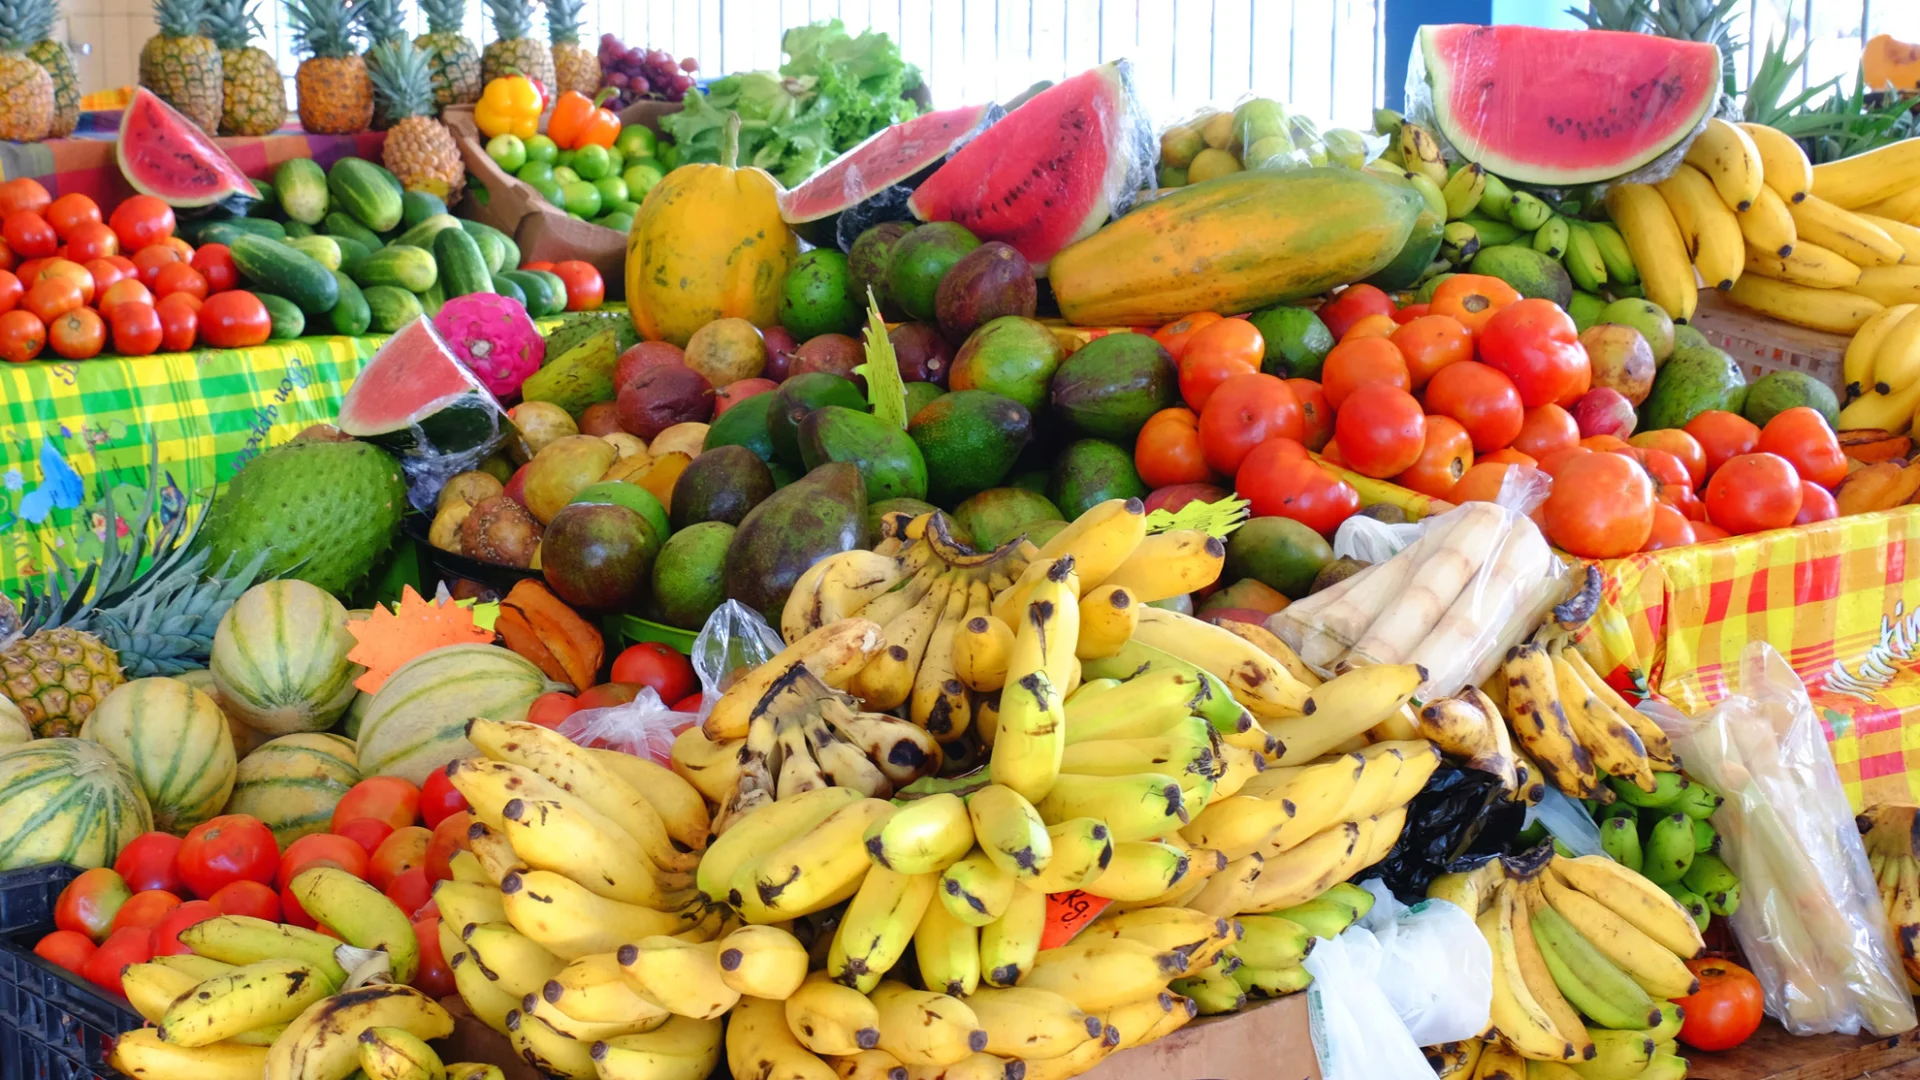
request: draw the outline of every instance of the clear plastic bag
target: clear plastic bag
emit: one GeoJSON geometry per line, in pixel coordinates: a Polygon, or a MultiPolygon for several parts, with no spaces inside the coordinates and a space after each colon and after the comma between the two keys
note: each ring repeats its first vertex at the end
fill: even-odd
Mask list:
{"type": "Polygon", "coordinates": [[[1387,138],[1373,133],[1326,125],[1274,99],[1245,95],[1227,107],[1206,107],[1161,130],[1156,181],[1161,189],[1187,185],[1197,161],[1202,179],[1243,170],[1286,169],[1333,165],[1358,170],[1387,149],[1387,138]]]}
{"type": "Polygon", "coordinates": [[[691,661],[702,685],[702,704],[696,720],[704,722],[723,692],[740,672],[768,662],[786,647],[779,633],[756,611],[737,601],[729,600],[714,611],[695,638],[691,661]]]}
{"type": "Polygon", "coordinates": [[[1742,904],[1730,920],[1749,965],[1763,985],[1768,1013],[1795,1035],[1868,1031],[1884,1037],[1913,1028],[1917,1017],[1867,855],[1819,720],[1801,680],[1779,654],[1763,642],[1753,642],[1742,653],[1733,695],[1693,718],[1653,702],[1640,707],[1667,732],[1691,773],[1727,799],[1711,819],[1723,839],[1722,856],[1742,881],[1742,904]]]}
{"type": "Polygon", "coordinates": [[[697,721],[692,714],[672,711],[651,687],[645,687],[632,701],[607,708],[582,710],[569,715],[556,730],[577,744],[602,748],[650,758],[663,765],[668,765],[675,736],[697,721]]]}
{"type": "Polygon", "coordinates": [[[1335,557],[1353,559],[1370,564],[1385,561],[1403,550],[1419,537],[1421,529],[1418,523],[1388,523],[1362,514],[1353,514],[1341,523],[1335,534],[1332,547],[1335,557]]]}

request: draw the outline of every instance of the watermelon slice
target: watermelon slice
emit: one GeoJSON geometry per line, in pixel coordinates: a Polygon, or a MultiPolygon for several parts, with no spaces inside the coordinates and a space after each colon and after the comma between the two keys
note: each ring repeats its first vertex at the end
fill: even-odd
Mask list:
{"type": "Polygon", "coordinates": [[[1044,90],[973,139],[917,189],[908,204],[920,221],[956,221],[985,241],[1002,241],[1018,249],[1040,275],[1056,252],[1096,231],[1108,218],[1125,212],[1136,194],[1150,183],[1155,150],[1148,119],[1132,95],[1129,63],[1121,60],[1099,66],[1044,90]]]}
{"type": "Polygon", "coordinates": [[[204,207],[236,195],[258,200],[260,191],[205,132],[151,91],[139,86],[123,114],[116,149],[119,168],[131,186],[141,193],[156,196],[177,208],[204,207]]]}
{"type": "Polygon", "coordinates": [[[929,113],[901,124],[886,127],[838,157],[804,183],[779,197],[783,219],[793,226],[815,226],[799,230],[816,244],[834,242],[834,218],[874,198],[896,185],[914,188],[961,146],[1006,114],[996,103],[929,113]]]}
{"type": "Polygon", "coordinates": [[[1716,103],[1721,89],[1721,59],[1716,46],[1635,33],[1456,24],[1421,27],[1413,78],[1423,78],[1431,91],[1434,124],[1460,155],[1505,178],[1539,185],[1566,186],[1609,180],[1635,171],[1682,143],[1699,130],[1716,103]]]}

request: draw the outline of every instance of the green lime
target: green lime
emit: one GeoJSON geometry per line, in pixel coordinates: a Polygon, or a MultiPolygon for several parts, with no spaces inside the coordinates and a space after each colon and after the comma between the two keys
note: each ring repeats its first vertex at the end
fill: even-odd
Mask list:
{"type": "Polygon", "coordinates": [[[601,194],[604,206],[612,210],[617,204],[626,202],[629,191],[625,181],[615,174],[598,178],[592,181],[601,194]]]}
{"type": "Polygon", "coordinates": [[[564,184],[576,182],[582,179],[577,172],[571,166],[561,165],[556,165],[553,170],[553,178],[558,183],[564,184]]]}
{"type": "Polygon", "coordinates": [[[615,141],[615,146],[621,154],[629,158],[653,157],[656,153],[657,137],[651,129],[639,125],[625,126],[615,141]]]}
{"type": "Polygon", "coordinates": [[[527,161],[527,149],[525,143],[518,137],[509,133],[494,137],[487,144],[486,151],[492,160],[508,173],[513,173],[522,167],[527,161]]]}
{"type": "Polygon", "coordinates": [[[575,150],[571,164],[584,180],[595,181],[611,174],[611,159],[605,147],[591,145],[575,150]]]}
{"type": "Polygon", "coordinates": [[[609,213],[595,220],[596,224],[622,232],[630,232],[632,225],[632,215],[623,213],[609,213]]]}
{"type": "Polygon", "coordinates": [[[639,212],[640,204],[629,199],[616,202],[608,208],[612,211],[626,214],[630,216],[635,215],[639,212]]]}
{"type": "Polygon", "coordinates": [[[561,186],[549,178],[537,181],[529,181],[529,184],[542,194],[552,205],[565,207],[565,200],[561,186]]]}
{"type": "Polygon", "coordinates": [[[670,171],[680,163],[678,147],[672,142],[658,145],[655,157],[663,169],[670,171]]]}
{"type": "Polygon", "coordinates": [[[566,149],[556,153],[553,163],[557,169],[563,167],[571,167],[578,151],[566,149]]]}
{"type": "Polygon", "coordinates": [[[637,162],[628,166],[622,176],[629,190],[629,198],[641,199],[665,176],[665,171],[656,161],[649,159],[637,162]]]}
{"type": "Polygon", "coordinates": [[[609,161],[609,175],[619,175],[626,166],[626,155],[622,153],[618,146],[606,148],[609,161]]]}
{"type": "Polygon", "coordinates": [[[1306,308],[1282,304],[1255,312],[1248,320],[1258,329],[1265,344],[1263,371],[1282,378],[1320,379],[1325,358],[1336,343],[1331,333],[1314,312],[1306,308]]]}
{"type": "Polygon", "coordinates": [[[588,217],[597,216],[600,212],[602,197],[600,191],[592,183],[582,180],[575,180],[561,184],[561,189],[564,195],[564,204],[570,213],[588,217]]]}
{"type": "Polygon", "coordinates": [[[535,135],[525,140],[525,149],[527,157],[530,161],[541,161],[551,164],[555,163],[559,150],[557,145],[551,138],[544,135],[535,135]]]}
{"type": "Polygon", "coordinates": [[[542,182],[554,182],[555,176],[555,169],[550,163],[541,161],[529,160],[515,172],[516,178],[537,186],[542,182]]]}

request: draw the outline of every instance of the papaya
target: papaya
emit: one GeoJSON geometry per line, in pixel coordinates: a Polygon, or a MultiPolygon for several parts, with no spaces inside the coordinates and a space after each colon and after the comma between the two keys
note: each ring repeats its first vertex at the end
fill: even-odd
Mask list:
{"type": "Polygon", "coordinates": [[[1048,272],[1061,315],[1077,325],[1160,325],[1194,311],[1242,312],[1322,293],[1335,286],[1361,280],[1387,267],[1404,246],[1425,203],[1415,190],[1345,167],[1244,171],[1180,188],[1140,206],[1056,255],[1048,272]]]}
{"type": "Polygon", "coordinates": [[[688,164],[674,170],[652,190],[634,218],[627,245],[626,277],[627,297],[634,326],[646,340],[667,340],[683,348],[696,330],[720,318],[739,317],[763,328],[775,324],[785,279],[799,255],[798,238],[780,217],[777,181],[758,168],[736,168],[739,120],[729,117],[719,164],[688,164]]]}

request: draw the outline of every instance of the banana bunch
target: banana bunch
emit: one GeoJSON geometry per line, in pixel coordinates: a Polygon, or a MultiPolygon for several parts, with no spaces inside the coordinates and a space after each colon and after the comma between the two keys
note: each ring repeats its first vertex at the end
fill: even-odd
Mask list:
{"type": "Polygon", "coordinates": [[[1659,773],[1650,793],[1615,777],[1608,781],[1618,800],[1602,809],[1597,802],[1589,802],[1589,810],[1596,810],[1603,848],[1610,857],[1660,885],[1693,916],[1703,930],[1713,914],[1732,915],[1741,902],[1739,879],[1716,852],[1721,839],[1708,819],[1724,800],[1701,783],[1674,773],[1659,773]]]}
{"type": "Polygon", "coordinates": [[[1920,956],[1916,956],[1915,942],[1920,936],[1920,861],[1916,861],[1916,806],[1896,804],[1879,804],[1868,808],[1857,819],[1900,957],[1911,985],[1920,985],[1920,956]]]}
{"type": "Polygon", "coordinates": [[[1841,427],[1848,429],[1877,426],[1895,434],[1910,430],[1920,406],[1920,319],[1908,319],[1920,304],[1900,301],[1872,314],[1861,324],[1846,347],[1842,362],[1846,392],[1851,399],[1840,414],[1841,427]]]}
{"type": "MultiPolygon", "coordinates": [[[[1530,777],[1542,779],[1570,797],[1611,805],[1619,787],[1603,782],[1603,777],[1620,777],[1642,792],[1656,792],[1659,776],[1677,774],[1679,764],[1668,739],[1652,721],[1632,708],[1564,638],[1557,634],[1544,634],[1509,650],[1498,673],[1491,681],[1514,738],[1514,756],[1530,777]]],[[[1481,693],[1473,700],[1483,708],[1493,700],[1481,693]]]]}

